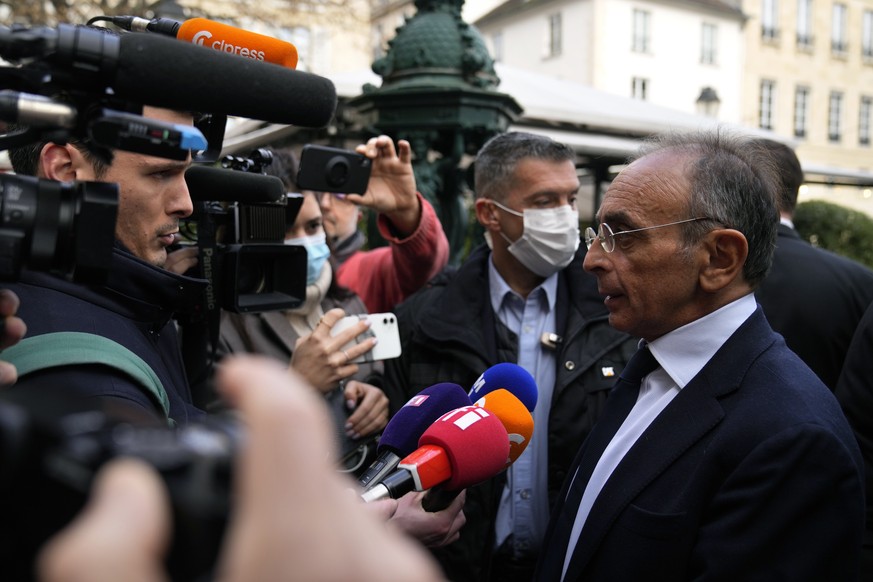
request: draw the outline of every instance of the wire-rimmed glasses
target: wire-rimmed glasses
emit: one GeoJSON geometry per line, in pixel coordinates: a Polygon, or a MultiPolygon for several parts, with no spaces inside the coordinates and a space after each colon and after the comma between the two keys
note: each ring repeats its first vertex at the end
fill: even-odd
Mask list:
{"type": "Polygon", "coordinates": [[[591,227],[586,228],[584,235],[586,247],[590,250],[595,240],[599,240],[604,251],[610,253],[614,251],[615,247],[615,237],[620,235],[665,227],[690,222],[709,219],[706,217],[697,217],[663,224],[622,231],[614,232],[608,224],[601,222],[597,232],[591,227]]]}

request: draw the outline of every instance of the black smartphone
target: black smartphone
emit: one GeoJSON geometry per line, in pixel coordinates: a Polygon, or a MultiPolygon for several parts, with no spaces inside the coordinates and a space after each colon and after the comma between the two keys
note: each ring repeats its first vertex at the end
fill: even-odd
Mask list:
{"type": "Polygon", "coordinates": [[[326,192],[362,194],[366,192],[371,169],[371,160],[365,156],[352,151],[320,145],[306,145],[302,149],[296,183],[299,189],[326,192]]]}

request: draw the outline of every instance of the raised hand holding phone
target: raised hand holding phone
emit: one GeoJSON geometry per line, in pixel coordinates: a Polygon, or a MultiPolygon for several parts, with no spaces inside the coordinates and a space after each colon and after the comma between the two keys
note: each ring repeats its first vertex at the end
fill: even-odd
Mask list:
{"type": "Polygon", "coordinates": [[[331,329],[331,335],[338,337],[342,333],[364,321],[369,323],[368,327],[341,348],[351,355],[353,349],[369,339],[375,339],[376,343],[371,350],[360,353],[351,357],[350,362],[359,363],[395,358],[401,354],[401,349],[397,319],[392,312],[383,313],[354,315],[346,317],[335,323],[331,329]]]}

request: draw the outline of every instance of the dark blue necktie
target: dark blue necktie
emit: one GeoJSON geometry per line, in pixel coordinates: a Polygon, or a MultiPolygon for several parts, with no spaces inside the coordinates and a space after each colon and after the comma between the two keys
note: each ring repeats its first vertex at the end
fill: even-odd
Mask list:
{"type": "MultiPolygon", "coordinates": [[[[584,449],[567,496],[559,514],[552,518],[557,520],[544,550],[545,555],[541,558],[539,574],[535,577],[537,581],[556,581],[560,579],[570,535],[586,487],[596,465],[608,445],[632,409],[639,394],[642,378],[660,366],[645,343],[631,358],[612,390],[602,413],[585,442],[584,449]]],[[[574,475],[574,467],[571,465],[568,475],[574,475]]]]}

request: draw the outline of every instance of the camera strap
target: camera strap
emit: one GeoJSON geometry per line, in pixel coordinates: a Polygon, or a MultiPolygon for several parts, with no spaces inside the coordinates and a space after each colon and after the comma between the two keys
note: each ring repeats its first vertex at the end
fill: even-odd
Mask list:
{"type": "Polygon", "coordinates": [[[138,384],[171,424],[175,424],[169,417],[169,398],[160,380],[151,367],[131,350],[108,338],[90,333],[78,332],[56,332],[25,338],[15,345],[2,351],[0,357],[16,366],[20,378],[34,372],[57,367],[90,364],[99,364],[108,366],[126,374],[138,384]]]}
{"type": "Polygon", "coordinates": [[[195,311],[176,318],[182,329],[182,338],[181,347],[185,369],[195,405],[206,410],[215,400],[215,394],[210,381],[215,363],[220,332],[222,263],[218,255],[220,251],[217,241],[217,226],[213,217],[205,208],[207,203],[199,203],[204,206],[197,213],[202,216],[197,225],[198,264],[196,268],[199,276],[207,280],[207,285],[201,302],[195,311]]]}

